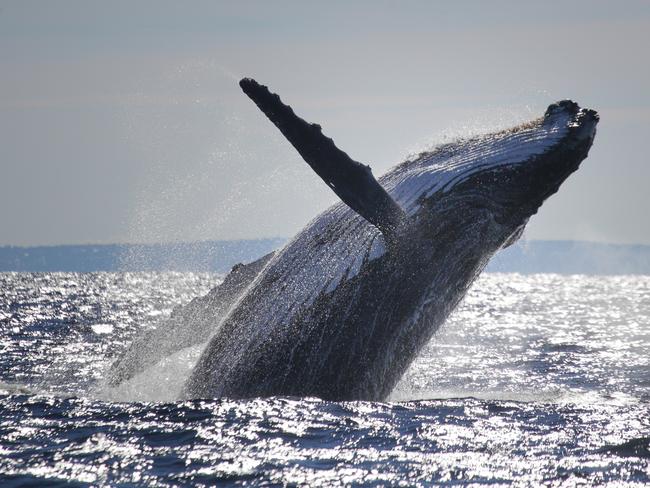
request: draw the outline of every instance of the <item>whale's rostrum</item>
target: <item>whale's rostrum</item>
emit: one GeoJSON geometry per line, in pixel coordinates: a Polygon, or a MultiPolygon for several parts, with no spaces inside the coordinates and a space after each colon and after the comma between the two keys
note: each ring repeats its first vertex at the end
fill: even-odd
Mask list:
{"type": "Polygon", "coordinates": [[[451,143],[409,159],[375,180],[367,167],[352,160],[321,133],[320,127],[304,122],[265,87],[247,78],[239,84],[326,183],[343,199],[316,217],[268,262],[220,321],[186,384],[182,396],[188,398],[225,396],[234,398],[279,395],[314,396],[336,400],[384,400],[413,359],[462,298],[495,251],[516,241],[529,219],[587,155],[594,138],[598,115],[568,100],[551,105],[542,118],[504,131],[451,143]]]}

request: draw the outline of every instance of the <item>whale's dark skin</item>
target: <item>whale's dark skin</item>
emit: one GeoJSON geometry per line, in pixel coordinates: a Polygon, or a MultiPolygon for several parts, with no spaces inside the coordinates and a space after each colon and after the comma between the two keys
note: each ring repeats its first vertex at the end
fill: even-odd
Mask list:
{"type": "Polygon", "coordinates": [[[264,87],[246,78],[241,87],[291,142],[310,165],[349,206],[341,202],[321,214],[271,259],[217,328],[185,386],[182,398],[225,396],[235,398],[280,395],[313,396],[333,400],[384,400],[417,354],[453,310],[494,253],[516,240],[530,217],[587,156],[595,135],[598,115],[568,100],[551,105],[541,119],[505,131],[449,144],[398,165],[377,181],[346,155],[321,134],[320,127],[307,124],[264,87]]]}

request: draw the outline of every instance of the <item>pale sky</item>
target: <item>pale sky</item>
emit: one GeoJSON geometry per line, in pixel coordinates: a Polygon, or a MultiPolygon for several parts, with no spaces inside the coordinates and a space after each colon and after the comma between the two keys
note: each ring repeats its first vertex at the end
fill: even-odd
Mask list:
{"type": "Polygon", "coordinates": [[[337,199],[239,89],[237,79],[248,75],[269,86],[307,120],[321,124],[325,133],[353,158],[371,165],[378,176],[410,153],[453,138],[491,130],[540,116],[550,102],[569,97],[602,114],[596,141],[589,157],[532,221],[525,236],[530,239],[576,239],[606,242],[650,244],[649,192],[650,176],[650,1],[566,1],[344,2],[274,2],[48,1],[0,1],[0,245],[26,245],[226,239],[278,236],[288,237],[337,199]]]}

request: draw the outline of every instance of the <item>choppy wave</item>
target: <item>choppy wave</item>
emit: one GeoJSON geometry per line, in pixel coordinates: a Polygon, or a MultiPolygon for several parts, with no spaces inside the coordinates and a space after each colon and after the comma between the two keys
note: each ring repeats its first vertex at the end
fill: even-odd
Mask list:
{"type": "Polygon", "coordinates": [[[78,485],[177,485],[258,484],[405,486],[439,484],[637,484],[650,483],[648,444],[650,433],[650,276],[595,277],[546,275],[484,274],[457,311],[412,366],[387,403],[327,402],[311,398],[275,398],[232,401],[228,399],[180,402],[174,398],[200,352],[200,346],[180,352],[115,389],[103,384],[105,370],[141,327],[152,327],[175,306],[205,292],[221,279],[218,275],[183,273],[0,274],[0,479],[3,485],[74,483],[78,485]]]}

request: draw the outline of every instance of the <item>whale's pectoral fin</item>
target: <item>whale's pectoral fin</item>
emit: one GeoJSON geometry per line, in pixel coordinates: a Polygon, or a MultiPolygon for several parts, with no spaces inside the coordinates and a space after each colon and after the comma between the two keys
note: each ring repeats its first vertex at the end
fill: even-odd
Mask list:
{"type": "Polygon", "coordinates": [[[290,106],[285,105],[276,94],[271,93],[266,86],[258,84],[254,79],[245,78],[240,81],[240,85],[243,90],[278,128],[310,166],[345,203],[368,221],[377,227],[389,240],[394,238],[406,219],[405,213],[373,176],[370,167],[355,161],[337,147],[331,139],[323,135],[319,125],[309,123],[297,116],[290,106]]]}

